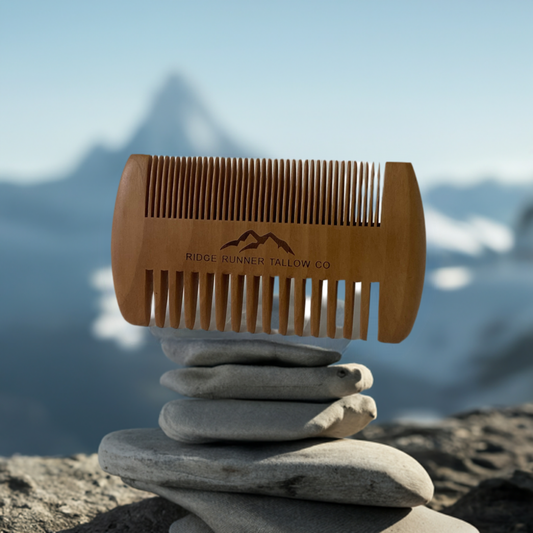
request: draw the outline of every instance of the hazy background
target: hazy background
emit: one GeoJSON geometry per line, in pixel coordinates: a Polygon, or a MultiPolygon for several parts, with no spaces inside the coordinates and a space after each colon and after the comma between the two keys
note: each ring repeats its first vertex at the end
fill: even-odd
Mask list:
{"type": "Polygon", "coordinates": [[[121,172],[129,153],[364,160],[413,162],[423,191],[428,239],[428,268],[422,306],[412,335],[398,347],[371,342],[352,342],[344,360],[366,363],[375,374],[374,396],[381,420],[404,416],[433,417],[476,406],[533,400],[533,66],[533,3],[524,1],[372,2],[121,2],[22,1],[0,3],[0,455],[19,453],[60,454],[95,450],[104,433],[121,428],[156,425],[159,408],[173,396],[158,385],[159,374],[170,367],[155,340],[142,329],[130,327],[117,315],[109,272],[109,245],[113,205],[121,172]]]}

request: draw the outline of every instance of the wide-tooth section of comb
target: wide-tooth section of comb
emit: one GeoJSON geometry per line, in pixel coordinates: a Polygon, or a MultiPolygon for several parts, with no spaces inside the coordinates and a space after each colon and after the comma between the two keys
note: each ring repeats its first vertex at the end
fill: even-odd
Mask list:
{"type": "MultiPolygon", "coordinates": [[[[311,287],[314,280],[284,278],[280,279],[274,278],[267,279],[261,288],[261,278],[254,276],[234,276],[218,278],[219,297],[214,293],[215,277],[210,274],[196,276],[192,273],[189,277],[181,272],[170,277],[188,284],[188,291],[183,285],[180,293],[170,284],[168,302],[156,292],[154,283],[151,326],[166,327],[241,332],[358,339],[361,331],[366,332],[368,321],[368,313],[361,312],[361,283],[351,284],[352,296],[343,300],[338,291],[339,283],[324,281],[316,282],[321,295],[316,299],[316,292],[306,292],[306,287],[311,287]],[[217,323],[217,308],[220,309],[217,323]]],[[[165,277],[165,272],[155,272],[154,279],[159,280],[165,277]]]]}
{"type": "Polygon", "coordinates": [[[141,325],[155,324],[180,328],[306,336],[367,338],[371,283],[380,283],[378,339],[397,343],[409,333],[418,309],[423,281],[425,246],[423,213],[416,179],[410,164],[388,162],[383,177],[379,166],[363,162],[273,160],[185,157],[132,156],[126,166],[117,198],[112,239],[113,272],[119,305],[127,321],[141,325]]]}

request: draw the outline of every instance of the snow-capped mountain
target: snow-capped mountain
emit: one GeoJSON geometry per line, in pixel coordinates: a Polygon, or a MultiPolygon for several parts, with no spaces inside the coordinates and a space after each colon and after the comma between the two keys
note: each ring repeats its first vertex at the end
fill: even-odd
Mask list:
{"type": "MultiPolygon", "coordinates": [[[[0,378],[0,455],[19,453],[56,454],[95,450],[102,435],[116,428],[155,425],[162,403],[174,396],[159,386],[159,376],[170,367],[156,342],[144,329],[127,325],[118,313],[109,271],[111,222],[117,186],[127,157],[132,153],[181,155],[262,156],[237,143],[215,120],[182,77],[170,77],[155,99],[150,112],[125,146],[115,151],[99,146],[91,150],[72,174],[56,181],[23,187],[0,182],[0,348],[2,355],[0,378]]],[[[527,253],[531,239],[525,228],[517,237],[513,224],[531,188],[481,184],[467,189],[447,187],[424,191],[428,244],[427,281],[419,316],[412,334],[402,345],[386,345],[373,342],[352,342],[344,358],[368,364],[376,377],[372,394],[377,400],[381,419],[424,410],[437,415],[482,402],[528,400],[526,386],[533,367],[522,353],[533,343],[528,326],[533,323],[533,290],[527,253]]]]}
{"type": "Polygon", "coordinates": [[[92,149],[71,175],[50,182],[22,186],[0,181],[0,351],[2,355],[0,377],[0,456],[15,453],[53,454],[95,450],[102,435],[114,428],[155,424],[162,400],[171,396],[158,385],[159,375],[171,366],[164,358],[155,340],[135,343],[137,333],[125,326],[124,345],[102,340],[92,333],[112,330],[112,338],[119,338],[123,322],[99,321],[114,298],[105,298],[106,277],[97,275],[110,264],[110,232],[116,192],[124,164],[131,153],[186,155],[258,156],[232,138],[215,120],[183,78],[173,75],[155,98],[149,114],[124,147],[114,151],[101,146],[92,149]],[[121,346],[131,347],[132,343],[143,349],[124,351],[121,346]]]}

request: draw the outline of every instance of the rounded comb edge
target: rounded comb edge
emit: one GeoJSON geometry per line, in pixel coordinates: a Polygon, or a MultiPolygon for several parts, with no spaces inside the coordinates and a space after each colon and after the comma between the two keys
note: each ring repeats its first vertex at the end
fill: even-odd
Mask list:
{"type": "Polygon", "coordinates": [[[156,163],[158,158],[146,155],[135,155],[130,156],[124,168],[118,190],[113,220],[111,243],[112,272],[117,301],[121,312],[125,320],[135,325],[146,326],[150,324],[152,289],[152,280],[139,260],[143,242],[143,228],[147,203],[148,193],[147,189],[152,165],[156,163]]]}
{"type": "Polygon", "coordinates": [[[390,343],[399,343],[407,337],[414,326],[422,295],[425,274],[426,254],[426,239],[424,215],[421,196],[412,163],[398,163],[386,162],[381,227],[386,236],[383,272],[383,279],[380,285],[379,302],[378,341],[390,343]]]}

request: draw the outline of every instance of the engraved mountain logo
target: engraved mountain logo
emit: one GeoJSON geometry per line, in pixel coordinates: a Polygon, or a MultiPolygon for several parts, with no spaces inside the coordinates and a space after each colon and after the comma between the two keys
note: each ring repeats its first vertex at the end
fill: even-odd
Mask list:
{"type": "Polygon", "coordinates": [[[270,232],[261,236],[252,230],[248,230],[241,235],[238,239],[228,242],[221,247],[221,250],[233,246],[239,246],[241,243],[246,242],[249,237],[255,240],[239,250],[239,253],[248,250],[256,249],[265,244],[270,240],[271,240],[277,244],[278,248],[282,248],[286,252],[294,255],[293,251],[287,243],[270,232]]]}

